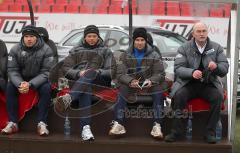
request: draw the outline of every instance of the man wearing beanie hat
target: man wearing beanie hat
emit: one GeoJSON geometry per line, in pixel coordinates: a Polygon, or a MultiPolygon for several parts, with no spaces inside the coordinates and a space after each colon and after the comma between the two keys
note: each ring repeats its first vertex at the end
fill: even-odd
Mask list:
{"type": "Polygon", "coordinates": [[[102,40],[99,35],[99,29],[94,25],[88,25],[84,30],[84,36],[79,45],[75,47],[71,50],[69,55],[63,60],[64,63],[62,69],[65,77],[73,82],[73,86],[71,88],[70,93],[63,96],[59,97],[56,104],[55,103],[56,110],[63,111],[69,108],[70,104],[73,102],[78,104],[82,111],[82,116],[80,116],[80,127],[82,139],[85,141],[94,140],[94,137],[91,131],[90,124],[90,115],[92,90],[95,86],[105,88],[104,86],[111,86],[111,79],[114,75],[115,65],[115,61],[111,50],[104,46],[102,40]]]}
{"type": "Polygon", "coordinates": [[[38,109],[39,109],[38,116],[38,120],[37,131],[40,136],[44,136],[49,134],[47,127],[47,116],[49,107],[51,100],[51,88],[48,79],[49,71],[52,65],[53,59],[53,55],[52,51],[49,46],[45,44],[41,37],[39,35],[36,27],[30,25],[23,28],[21,42],[12,47],[8,56],[8,71],[9,81],[7,85],[6,93],[7,101],[7,110],[9,117],[9,121],[7,125],[1,132],[3,134],[10,134],[14,133],[18,131],[18,122],[19,120],[17,115],[18,109],[18,95],[28,93],[31,88],[37,91],[39,96],[38,109]]]}
{"type": "Polygon", "coordinates": [[[6,91],[5,90],[7,79],[7,55],[8,53],[7,48],[4,42],[5,41],[0,40],[0,92],[6,91]]]}
{"type": "Polygon", "coordinates": [[[124,125],[124,119],[125,109],[128,102],[132,103],[137,101],[137,95],[141,93],[147,94],[152,96],[153,102],[153,111],[154,113],[153,127],[150,134],[153,138],[162,139],[163,135],[161,130],[162,118],[164,116],[161,116],[163,109],[163,96],[162,91],[160,84],[164,81],[165,73],[162,60],[159,55],[151,46],[147,44],[147,32],[145,28],[136,28],[133,33],[133,46],[130,46],[130,48],[120,56],[120,61],[117,67],[117,72],[116,76],[119,86],[120,86],[117,101],[114,110],[114,121],[112,126],[109,132],[109,135],[114,136],[119,136],[125,134],[126,132],[124,125]]]}

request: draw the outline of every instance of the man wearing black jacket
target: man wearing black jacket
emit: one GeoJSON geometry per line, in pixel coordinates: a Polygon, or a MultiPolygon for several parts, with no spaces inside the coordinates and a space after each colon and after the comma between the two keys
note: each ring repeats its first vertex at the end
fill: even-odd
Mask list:
{"type": "Polygon", "coordinates": [[[49,134],[47,127],[47,117],[49,106],[51,99],[51,89],[50,85],[48,81],[49,69],[51,68],[53,60],[53,55],[52,51],[49,46],[45,44],[41,37],[39,35],[36,27],[30,25],[23,28],[21,41],[11,49],[8,58],[8,74],[9,80],[6,91],[7,101],[7,108],[9,119],[7,126],[0,132],[3,134],[10,134],[14,133],[18,131],[18,95],[28,93],[30,88],[37,91],[39,95],[38,110],[38,120],[37,131],[40,136],[45,136],[49,134]]]}

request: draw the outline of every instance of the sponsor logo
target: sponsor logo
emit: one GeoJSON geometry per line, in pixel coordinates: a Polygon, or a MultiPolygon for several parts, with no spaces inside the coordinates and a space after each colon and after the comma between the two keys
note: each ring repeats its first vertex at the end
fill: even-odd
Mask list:
{"type": "MultiPolygon", "coordinates": [[[[0,16],[0,33],[4,35],[8,35],[9,37],[9,35],[16,36],[20,34],[21,34],[22,30],[23,27],[27,25],[31,24],[31,22],[30,17],[24,16],[0,16]]],[[[35,17],[34,20],[36,21],[38,18],[39,17],[35,17]]]]}
{"type": "Polygon", "coordinates": [[[167,20],[157,19],[156,22],[160,24],[160,27],[164,27],[163,28],[179,34],[180,35],[181,35],[186,38],[188,38],[188,37],[192,30],[193,26],[195,23],[201,21],[199,20],[177,20],[171,19],[173,20],[167,20]]]}

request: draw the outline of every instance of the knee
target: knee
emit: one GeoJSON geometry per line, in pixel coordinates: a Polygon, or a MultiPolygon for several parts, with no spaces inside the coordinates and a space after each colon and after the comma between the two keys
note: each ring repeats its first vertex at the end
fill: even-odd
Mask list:
{"type": "Polygon", "coordinates": [[[41,93],[46,94],[47,92],[47,94],[51,93],[51,87],[50,83],[45,83],[39,87],[38,91],[41,93]]]}

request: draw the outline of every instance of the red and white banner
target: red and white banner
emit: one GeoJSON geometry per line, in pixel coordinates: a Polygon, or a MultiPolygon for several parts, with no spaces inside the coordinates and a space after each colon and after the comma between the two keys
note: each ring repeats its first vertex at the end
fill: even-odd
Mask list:
{"type": "MultiPolygon", "coordinates": [[[[229,18],[218,18],[200,17],[196,18],[192,17],[161,16],[135,15],[133,17],[133,26],[153,26],[164,27],[164,28],[177,33],[185,37],[187,37],[192,29],[193,24],[198,21],[206,23],[209,29],[209,37],[214,41],[218,42],[225,48],[227,44],[227,36],[228,30],[229,18]]],[[[68,33],[72,30],[88,24],[107,25],[128,26],[128,15],[109,15],[87,14],[35,14],[35,21],[37,26],[42,26],[46,28],[49,32],[50,38],[57,43],[68,33]]],[[[0,13],[0,39],[9,42],[17,42],[20,40],[22,27],[26,25],[30,24],[30,19],[28,13],[22,13],[18,14],[14,13],[0,13]]]]}

